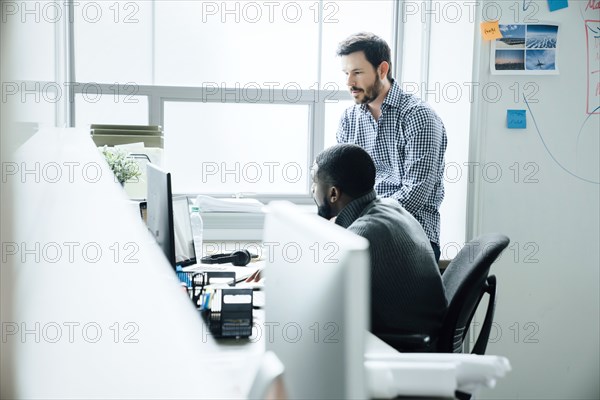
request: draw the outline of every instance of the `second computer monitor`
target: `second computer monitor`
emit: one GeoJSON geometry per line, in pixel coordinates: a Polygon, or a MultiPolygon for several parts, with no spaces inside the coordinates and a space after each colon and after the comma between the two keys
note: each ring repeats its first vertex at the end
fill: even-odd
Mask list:
{"type": "Polygon", "coordinates": [[[174,241],[175,249],[175,265],[183,267],[197,263],[197,258],[194,246],[192,229],[191,225],[189,204],[187,196],[177,196],[172,199],[173,215],[174,241]]]}
{"type": "Polygon", "coordinates": [[[188,200],[186,196],[178,196],[173,199],[171,185],[171,174],[155,165],[148,162],[147,167],[148,195],[147,202],[147,225],[172,267],[191,265],[197,263],[190,221],[188,200]]]}
{"type": "Polygon", "coordinates": [[[147,226],[153,236],[165,255],[167,259],[174,268],[175,264],[175,250],[173,222],[172,192],[171,185],[171,175],[153,163],[147,163],[147,179],[148,183],[147,202],[147,226]]]}
{"type": "Polygon", "coordinates": [[[285,366],[284,381],[289,398],[316,399],[367,398],[364,367],[365,338],[369,323],[369,289],[370,263],[367,240],[348,231],[314,214],[310,214],[288,202],[272,202],[266,215],[263,244],[267,250],[267,267],[265,273],[265,325],[262,331],[265,337],[266,348],[275,352],[285,366]]]}

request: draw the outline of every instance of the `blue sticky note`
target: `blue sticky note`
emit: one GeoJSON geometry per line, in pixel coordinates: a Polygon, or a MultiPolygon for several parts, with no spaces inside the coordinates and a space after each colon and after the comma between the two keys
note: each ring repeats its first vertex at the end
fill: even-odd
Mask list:
{"type": "Polygon", "coordinates": [[[507,110],[507,125],[508,129],[526,129],[526,110],[507,110]]]}
{"type": "Polygon", "coordinates": [[[569,7],[568,6],[568,0],[548,0],[549,10],[552,11],[550,12],[569,7]]]}

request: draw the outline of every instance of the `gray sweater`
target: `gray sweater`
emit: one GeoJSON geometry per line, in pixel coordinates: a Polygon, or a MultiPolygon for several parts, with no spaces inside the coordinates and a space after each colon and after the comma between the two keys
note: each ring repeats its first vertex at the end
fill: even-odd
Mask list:
{"type": "Polygon", "coordinates": [[[429,240],[419,222],[395,200],[377,197],[374,190],[367,194],[352,201],[340,212],[336,219],[337,224],[367,239],[370,244],[371,270],[371,330],[374,334],[383,333],[416,333],[429,334],[433,339],[437,338],[447,307],[446,299],[440,273],[433,254],[429,240]]]}

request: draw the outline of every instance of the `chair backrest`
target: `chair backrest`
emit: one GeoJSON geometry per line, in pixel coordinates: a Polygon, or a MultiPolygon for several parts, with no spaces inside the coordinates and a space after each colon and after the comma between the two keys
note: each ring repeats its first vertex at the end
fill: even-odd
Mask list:
{"type": "Polygon", "coordinates": [[[444,272],[442,278],[448,303],[448,310],[438,340],[436,351],[462,353],[464,339],[473,316],[484,293],[488,293],[490,297],[484,323],[473,353],[478,354],[484,354],[492,322],[495,300],[495,276],[488,276],[491,265],[509,244],[509,238],[501,234],[493,233],[480,236],[467,243],[450,263],[444,272]]]}

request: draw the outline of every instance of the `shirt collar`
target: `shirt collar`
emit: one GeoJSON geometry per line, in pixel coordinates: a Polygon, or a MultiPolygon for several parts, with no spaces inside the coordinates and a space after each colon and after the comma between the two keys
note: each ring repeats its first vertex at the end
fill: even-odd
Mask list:
{"type": "Polygon", "coordinates": [[[336,219],[336,224],[341,226],[347,228],[360,216],[366,206],[371,202],[377,197],[375,190],[371,190],[371,191],[364,195],[360,197],[355,199],[345,206],[342,210],[338,215],[336,219]]]}
{"type": "Polygon", "coordinates": [[[400,107],[401,100],[402,90],[400,86],[397,82],[396,80],[393,80],[389,91],[384,100],[383,104],[387,104],[392,107],[400,107]]]}

